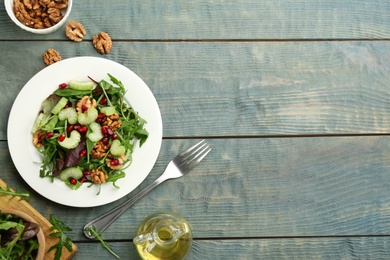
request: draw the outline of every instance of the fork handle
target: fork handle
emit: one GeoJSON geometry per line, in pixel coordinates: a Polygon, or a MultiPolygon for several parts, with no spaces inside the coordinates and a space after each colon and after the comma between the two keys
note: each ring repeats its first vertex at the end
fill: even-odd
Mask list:
{"type": "Polygon", "coordinates": [[[120,216],[130,207],[137,201],[152,190],[157,186],[163,182],[168,179],[163,174],[153,182],[131,198],[123,203],[104,214],[97,218],[91,221],[84,226],[84,233],[87,238],[94,238],[93,234],[89,231],[85,229],[94,226],[97,231],[101,233],[108,227],[120,216]]]}

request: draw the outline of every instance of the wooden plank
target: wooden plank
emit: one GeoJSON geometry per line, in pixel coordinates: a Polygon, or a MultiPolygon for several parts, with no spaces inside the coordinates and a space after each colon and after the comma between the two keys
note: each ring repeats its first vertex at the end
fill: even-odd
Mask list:
{"type": "MultiPolygon", "coordinates": [[[[192,227],[195,238],[258,238],[310,236],[388,236],[390,232],[390,224],[388,220],[390,213],[390,192],[387,185],[390,181],[390,159],[388,155],[390,140],[389,136],[367,136],[363,137],[282,138],[211,139],[212,151],[199,167],[187,176],[163,184],[136,204],[113,224],[104,234],[105,239],[130,239],[134,237],[137,227],[146,216],[156,211],[167,210],[176,212],[186,218],[192,227]]],[[[71,223],[74,231],[70,235],[75,240],[87,240],[80,231],[86,222],[104,213],[124,200],[105,206],[89,209],[70,208],[55,204],[32,192],[31,205],[46,216],[51,211],[66,223],[71,223]]],[[[160,175],[169,160],[196,140],[163,140],[162,150],[155,166],[150,175],[129,197],[154,180],[160,175]]],[[[6,142],[0,142],[0,163],[2,167],[2,178],[11,185],[20,189],[28,188],[13,168],[11,160],[7,155],[6,142]]]]}
{"type": "MultiPolygon", "coordinates": [[[[23,212],[27,214],[36,221],[36,222],[40,227],[44,235],[45,246],[45,250],[44,259],[48,260],[53,259],[56,251],[54,250],[47,252],[51,247],[57,244],[60,239],[52,237],[49,235],[55,231],[51,230],[52,224],[34,208],[30,204],[24,200],[20,200],[17,198],[12,198],[12,196],[2,196],[0,199],[0,209],[6,212],[11,210],[15,210],[23,212]]],[[[77,251],[77,247],[73,242],[72,247],[72,252],[69,252],[64,246],[62,252],[62,259],[67,260],[72,258],[77,251]]],[[[0,187],[4,190],[7,188],[6,184],[0,178],[0,187]]]]}
{"type": "Polygon", "coordinates": [[[237,43],[218,42],[149,43],[141,42],[133,43],[115,42],[111,53],[106,56],[99,55],[94,49],[91,43],[55,42],[43,42],[30,46],[28,42],[0,42],[1,57],[10,62],[0,64],[1,85],[0,108],[0,140],[5,140],[8,116],[13,101],[24,84],[37,72],[45,67],[41,55],[50,47],[57,49],[64,59],[81,55],[104,57],[118,62],[133,70],[147,83],[155,95],[160,106],[164,123],[164,137],[201,136],[231,136],[365,134],[389,133],[390,111],[389,102],[390,70],[390,42],[381,41],[325,42],[241,42],[237,43]]]}
{"type": "MultiPolygon", "coordinates": [[[[135,40],[142,39],[156,40],[165,39],[187,40],[210,39],[368,39],[390,38],[389,23],[390,2],[386,0],[379,0],[370,2],[347,0],[349,1],[338,1],[330,0],[326,1],[306,0],[292,1],[286,0],[276,1],[268,0],[264,1],[252,0],[240,1],[178,0],[166,2],[160,2],[153,0],[136,0],[130,1],[124,0],[111,2],[102,0],[93,1],[74,1],[73,7],[70,19],[80,21],[86,27],[87,33],[86,39],[91,39],[93,35],[103,31],[109,32],[114,39],[126,40],[131,39],[135,40]]],[[[5,11],[3,2],[0,2],[0,39],[66,39],[63,29],[49,35],[34,35],[23,31],[11,22],[5,11]]]]}
{"type": "MultiPolygon", "coordinates": [[[[197,259],[201,260],[206,259],[236,259],[238,260],[255,259],[327,259],[331,260],[338,259],[390,259],[389,247],[390,243],[389,237],[362,237],[354,238],[334,237],[332,238],[317,238],[265,239],[249,239],[209,240],[194,240],[192,248],[188,256],[187,260],[197,259]]],[[[111,257],[107,251],[100,246],[91,243],[85,244],[80,244],[80,250],[74,260],[106,258],[111,257]]],[[[109,241],[109,246],[121,257],[125,256],[130,259],[140,259],[137,254],[134,244],[130,241],[120,242],[113,242],[109,241]]]]}

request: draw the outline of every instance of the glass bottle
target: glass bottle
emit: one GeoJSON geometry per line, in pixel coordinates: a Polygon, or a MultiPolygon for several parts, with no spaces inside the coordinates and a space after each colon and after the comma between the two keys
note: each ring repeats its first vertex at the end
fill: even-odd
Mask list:
{"type": "Polygon", "coordinates": [[[173,259],[178,260],[183,259],[187,256],[192,244],[192,232],[186,220],[177,214],[169,212],[157,212],[147,217],[140,225],[137,232],[137,236],[133,240],[140,255],[144,260],[168,260],[173,259]]]}

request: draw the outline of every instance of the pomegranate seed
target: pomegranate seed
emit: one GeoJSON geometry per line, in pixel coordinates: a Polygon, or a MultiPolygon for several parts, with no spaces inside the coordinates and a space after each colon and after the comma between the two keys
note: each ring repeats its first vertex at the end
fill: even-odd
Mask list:
{"type": "Polygon", "coordinates": [[[111,138],[114,140],[118,139],[118,135],[114,133],[111,138]]]}
{"type": "Polygon", "coordinates": [[[103,126],[102,126],[101,130],[103,135],[106,135],[107,133],[107,127],[103,126]]]}
{"type": "Polygon", "coordinates": [[[102,124],[104,121],[106,117],[106,115],[102,113],[99,113],[97,118],[96,121],[97,123],[102,124]]]}
{"type": "Polygon", "coordinates": [[[66,104],[64,108],[69,108],[71,106],[68,104],[66,104]]]}
{"type": "Polygon", "coordinates": [[[74,130],[79,131],[80,129],[80,125],[75,125],[74,128],[74,130]]]}
{"type": "Polygon", "coordinates": [[[60,87],[58,88],[63,89],[67,87],[67,84],[65,83],[63,83],[58,86],[60,87]]]}
{"type": "Polygon", "coordinates": [[[110,165],[114,166],[119,164],[119,160],[118,159],[114,159],[110,161],[110,165]]]}
{"type": "Polygon", "coordinates": [[[67,128],[67,132],[69,133],[70,132],[74,129],[74,125],[69,125],[67,128]]]}
{"type": "Polygon", "coordinates": [[[66,136],[65,134],[60,134],[58,138],[58,141],[61,142],[65,140],[66,136]]]}
{"type": "Polygon", "coordinates": [[[91,174],[91,172],[87,170],[82,173],[84,174],[82,175],[87,176],[91,174]]]}
{"type": "Polygon", "coordinates": [[[73,178],[70,178],[69,182],[71,183],[69,184],[76,185],[77,184],[77,180],[73,178]]]}
{"type": "Polygon", "coordinates": [[[84,175],[83,177],[81,177],[79,181],[80,183],[84,183],[87,179],[84,175]]]}
{"type": "Polygon", "coordinates": [[[85,149],[81,151],[80,151],[79,155],[81,156],[79,157],[83,157],[87,154],[87,150],[85,149]]]}
{"type": "Polygon", "coordinates": [[[112,128],[107,127],[107,134],[111,136],[115,133],[110,129],[112,128]]]}
{"type": "Polygon", "coordinates": [[[46,134],[46,138],[48,138],[48,139],[52,137],[53,137],[54,133],[52,132],[50,132],[46,134]]]}
{"type": "Polygon", "coordinates": [[[106,137],[105,136],[102,140],[102,143],[105,145],[109,144],[109,139],[106,137]]]}
{"type": "Polygon", "coordinates": [[[87,126],[82,126],[79,128],[79,132],[82,133],[86,133],[88,130],[87,126]]]}
{"type": "Polygon", "coordinates": [[[89,108],[85,105],[82,105],[82,110],[85,111],[89,108]]]}
{"type": "Polygon", "coordinates": [[[104,105],[107,103],[107,99],[104,97],[100,100],[99,104],[104,105]]]}

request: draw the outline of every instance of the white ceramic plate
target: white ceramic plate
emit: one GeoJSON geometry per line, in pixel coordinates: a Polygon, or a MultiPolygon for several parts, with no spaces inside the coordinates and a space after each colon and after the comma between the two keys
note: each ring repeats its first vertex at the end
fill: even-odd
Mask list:
{"type": "Polygon", "coordinates": [[[136,188],[147,176],[155,164],[160,150],[162,139],[162,121],[160,111],[155,98],[146,84],[134,73],[123,65],[106,59],[93,57],[77,57],[60,61],[45,68],[30,79],[20,92],[15,100],[10,113],[8,124],[8,143],[11,156],[17,169],[25,181],[37,192],[48,199],[63,205],[78,207],[92,207],[107,204],[122,198],[136,188]],[[115,182],[121,189],[116,189],[111,183],[103,184],[99,195],[97,195],[98,189],[97,185],[88,188],[89,185],[83,185],[77,190],[72,190],[64,183],[56,178],[53,184],[49,178],[39,178],[41,156],[36,150],[32,142],[32,135],[31,130],[40,108],[43,100],[58,88],[59,84],[73,79],[84,80],[89,76],[98,81],[104,79],[110,82],[107,72],[122,82],[127,90],[126,97],[129,104],[148,122],[145,126],[149,133],[149,137],[141,148],[137,144],[134,150],[132,164],[126,170],[126,177],[115,182]]]}

